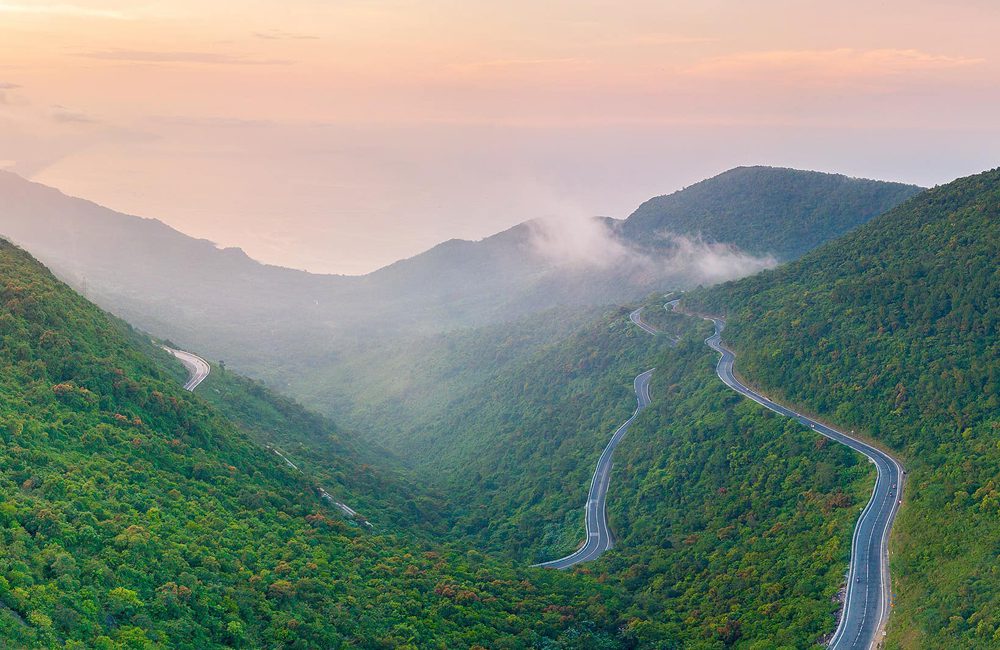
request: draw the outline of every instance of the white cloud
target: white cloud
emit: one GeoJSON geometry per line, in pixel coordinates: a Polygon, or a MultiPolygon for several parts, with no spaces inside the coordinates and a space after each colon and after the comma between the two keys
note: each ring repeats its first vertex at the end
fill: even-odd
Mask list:
{"type": "Polygon", "coordinates": [[[624,261],[630,254],[629,249],[614,236],[604,220],[593,218],[559,217],[549,217],[528,222],[531,232],[531,243],[534,250],[555,264],[560,265],[608,268],[624,261]]]}
{"type": "Polygon", "coordinates": [[[741,251],[735,245],[718,243],[708,243],[697,237],[693,238],[672,234],[665,234],[664,238],[671,244],[672,253],[659,261],[665,274],[675,274],[687,276],[697,283],[704,284],[712,284],[746,276],[777,265],[777,260],[772,256],[757,257],[741,251]]]}
{"type": "Polygon", "coordinates": [[[595,218],[576,218],[568,217],[540,219],[530,222],[532,248],[558,267],[608,269],[619,267],[623,270],[640,272],[638,277],[682,281],[694,284],[712,284],[746,276],[777,265],[777,260],[772,256],[759,257],[743,252],[734,245],[708,242],[699,237],[689,237],[672,233],[662,233],[657,236],[658,244],[641,249],[618,238],[606,220],[595,218]]]}

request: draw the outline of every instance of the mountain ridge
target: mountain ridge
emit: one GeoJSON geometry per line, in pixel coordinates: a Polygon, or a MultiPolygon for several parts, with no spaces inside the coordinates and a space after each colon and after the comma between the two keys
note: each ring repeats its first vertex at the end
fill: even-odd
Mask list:
{"type": "Polygon", "coordinates": [[[622,222],[622,229],[633,236],[664,230],[681,234],[706,236],[711,240],[729,241],[754,254],[774,253],[782,262],[794,258],[826,240],[840,235],[921,191],[917,186],[823,172],[757,165],[737,167],[673,193],[654,197],[644,202],[622,222]],[[802,215],[799,222],[782,215],[790,206],[777,204],[772,189],[773,185],[789,188],[788,196],[795,196],[792,213],[802,215]],[[742,195],[744,201],[729,205],[723,204],[717,186],[727,183],[742,195]],[[767,217],[770,227],[779,231],[767,233],[768,239],[762,244],[757,226],[762,215],[767,217]],[[856,188],[853,194],[840,191],[849,184],[856,188]],[[722,232],[728,233],[727,240],[720,237],[722,232]]]}
{"type": "MultiPolygon", "coordinates": [[[[628,222],[597,218],[575,225],[527,221],[479,241],[449,240],[416,257],[402,260],[364,276],[321,275],[261,264],[243,253],[221,249],[206,240],[191,239],[159,221],[129,217],[7,174],[0,176],[0,232],[26,247],[70,284],[107,309],[144,329],[282,388],[316,365],[316,359],[333,358],[359,342],[441,332],[516,319],[556,307],[589,307],[639,299],[660,287],[689,288],[748,273],[770,265],[774,260],[745,254],[724,236],[707,243],[696,238],[664,239],[641,228],[628,236],[628,222]]],[[[745,203],[741,187],[731,187],[724,177],[703,181],[719,191],[717,203],[735,210],[745,203]]],[[[773,207],[785,201],[802,206],[794,185],[773,182],[764,191],[773,207]]],[[[872,193],[868,184],[860,195],[851,183],[835,182],[833,205],[850,204],[872,193]]],[[[771,170],[768,177],[804,174],[824,187],[829,181],[826,175],[771,170]]],[[[900,191],[896,186],[876,183],[890,198],[900,191]]],[[[814,204],[809,215],[819,215],[814,204]]]]}
{"type": "MultiPolygon", "coordinates": [[[[284,389],[306,389],[322,377],[324,364],[335,364],[357,346],[379,341],[404,340],[496,322],[507,322],[554,308],[569,308],[584,314],[589,306],[610,304],[645,295],[661,287],[681,288],[711,283],[701,271],[692,274],[686,267],[721,259],[723,274],[751,272],[769,263],[741,257],[729,244],[715,246],[694,240],[666,241],[644,227],[633,233],[633,241],[619,240],[631,222],[595,217],[580,260],[561,265],[539,252],[541,220],[527,221],[479,241],[451,239],[414,258],[402,260],[364,276],[328,276],[261,264],[240,251],[218,248],[209,241],[191,239],[157,220],[124,215],[7,173],[0,175],[0,197],[14,193],[4,186],[41,198],[42,208],[10,200],[0,211],[0,228],[48,262],[60,276],[107,309],[153,333],[284,389]],[[588,267],[586,257],[605,254],[609,268],[588,267]]],[[[697,185],[719,188],[720,195],[708,203],[745,210],[741,186],[760,173],[778,179],[803,177],[838,196],[847,177],[784,169],[755,167],[734,169],[697,185]],[[734,192],[726,179],[735,175],[741,179],[734,192]]],[[[789,192],[783,183],[771,183],[776,187],[753,192],[766,194],[773,207],[789,192]]],[[[903,186],[866,181],[860,196],[869,196],[872,188],[888,188],[888,196],[895,196],[903,186]]],[[[858,199],[850,192],[848,198],[829,201],[835,206],[858,199]]],[[[666,196],[675,198],[694,191],[689,188],[666,196]]],[[[818,215],[814,205],[803,218],[818,215]]]]}

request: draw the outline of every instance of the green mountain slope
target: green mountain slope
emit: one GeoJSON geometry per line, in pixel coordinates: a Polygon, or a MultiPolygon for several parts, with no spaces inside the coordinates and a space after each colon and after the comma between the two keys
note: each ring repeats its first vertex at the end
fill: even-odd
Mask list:
{"type": "Polygon", "coordinates": [[[610,312],[561,338],[531,350],[474,383],[445,408],[431,409],[415,419],[394,446],[448,495],[454,519],[454,534],[468,543],[517,557],[526,563],[546,560],[572,552],[580,540],[582,511],[594,466],[610,434],[635,408],[632,379],[649,365],[658,346],[630,323],[624,310],[610,312]]]}
{"type": "Polygon", "coordinates": [[[435,486],[449,517],[452,533],[462,544],[504,553],[527,563],[544,559],[547,554],[569,551],[578,541],[579,505],[585,497],[592,466],[609,432],[634,409],[631,382],[655,349],[627,319],[627,311],[617,309],[586,312],[553,310],[512,323],[413,339],[404,344],[375,347],[331,365],[337,375],[295,389],[309,390],[309,404],[350,415],[350,426],[375,443],[384,445],[405,462],[419,482],[435,486]],[[343,394],[331,396],[330,385],[341,385],[343,394]]]}
{"type": "Polygon", "coordinates": [[[875,472],[859,456],[738,396],[720,382],[714,372],[717,355],[703,344],[711,328],[698,319],[694,321],[676,348],[667,348],[657,355],[651,390],[653,404],[642,413],[616,452],[608,511],[617,547],[592,569],[607,575],[606,580],[630,595],[621,619],[626,636],[644,648],[816,648],[835,630],[856,515],[869,496],[875,472]]]}
{"type": "Polygon", "coordinates": [[[654,241],[657,233],[668,232],[691,236],[700,235],[711,241],[728,242],[754,255],[772,254],[781,260],[792,259],[823,243],[841,235],[918,193],[920,188],[906,184],[851,178],[842,175],[769,167],[739,167],[671,194],[650,199],[641,205],[620,227],[624,236],[633,241],[654,241]]]}
{"type": "MultiPolygon", "coordinates": [[[[634,410],[632,379],[639,371],[656,366],[651,391],[653,402],[622,441],[615,458],[608,511],[617,546],[600,560],[577,568],[614,588],[620,606],[613,611],[626,643],[639,647],[812,647],[835,629],[836,596],[844,581],[854,521],[871,488],[872,470],[859,457],[734,395],[714,375],[715,355],[702,343],[708,332],[703,321],[665,312],[662,297],[647,302],[643,317],[682,337],[677,347],[670,346],[673,336],[650,336],[628,321],[628,309],[615,310],[544,345],[521,350],[517,327],[511,333],[513,358],[483,376],[474,364],[457,375],[469,383],[455,401],[410,410],[412,420],[389,441],[422,477],[439,486],[455,546],[483,548],[528,562],[552,559],[572,551],[584,536],[582,513],[594,465],[611,432],[634,410]]],[[[504,358],[506,344],[471,335],[446,337],[453,347],[428,348],[428,356],[446,351],[460,358],[504,358]]],[[[424,359],[423,350],[416,349],[406,359],[424,359]]],[[[448,386],[464,383],[451,377],[448,386]]]]}
{"type": "MultiPolygon", "coordinates": [[[[134,648],[292,647],[457,647],[477,643],[494,647],[525,647],[564,637],[595,644],[610,640],[607,590],[580,576],[510,568],[474,552],[457,554],[414,542],[386,525],[372,531],[353,525],[317,494],[311,474],[296,472],[259,446],[200,398],[180,390],[174,361],[122,322],[114,320],[62,285],[23,251],[0,242],[0,549],[0,637],[11,647],[134,648]]],[[[316,429],[341,451],[326,458],[330,475],[339,475],[338,496],[391,505],[395,496],[370,496],[370,473],[358,465],[346,441],[330,440],[335,431],[316,429]]],[[[269,422],[278,423],[280,407],[269,400],[244,397],[242,405],[229,407],[250,414],[274,408],[269,422]]],[[[285,436],[305,423],[300,420],[274,435],[285,436]]],[[[382,491],[395,491],[392,479],[382,476],[382,491]]]]}
{"type": "MultiPolygon", "coordinates": [[[[329,292],[300,309],[256,299],[255,306],[284,312],[281,321],[256,312],[249,320],[214,318],[176,285],[174,298],[158,303],[160,323],[168,323],[175,298],[199,327],[210,320],[216,329],[196,332],[210,351],[216,338],[249,356],[274,378],[295,381],[296,393],[331,412],[350,406],[352,429],[380,414],[367,436],[389,443],[410,468],[346,438],[335,426],[267,393],[261,386],[217,371],[199,389],[205,400],[179,392],[170,371],[143,358],[160,354],[123,328],[119,345],[131,355],[134,380],[178,401],[187,418],[193,408],[207,433],[169,457],[172,463],[195,457],[237,468],[222,491],[215,484],[222,470],[201,475],[155,464],[122,489],[171,513],[171,526],[157,530],[151,555],[164,556],[175,540],[247,573],[217,572],[181,554],[184,570],[215,590],[196,613],[151,608],[158,586],[176,581],[166,569],[139,574],[140,559],[114,557],[112,580],[135,592],[143,607],[129,611],[128,625],[160,643],[178,645],[173,625],[204,646],[228,642],[221,628],[240,622],[249,645],[416,645],[519,647],[554,642],[593,647],[598,641],[644,647],[814,644],[831,628],[850,536],[851,512],[864,496],[865,470],[852,455],[816,445],[808,433],[792,431],[717,387],[699,323],[658,312],[649,318],[687,337],[676,350],[627,322],[627,309],[595,319],[590,312],[550,311],[541,318],[566,314],[567,322],[541,326],[531,321],[453,334],[382,341],[374,354],[353,356],[361,342],[370,347],[369,331],[347,332],[330,348],[315,347],[330,323],[318,314],[337,298],[329,292]],[[524,564],[570,551],[580,538],[581,510],[593,464],[610,433],[633,409],[632,376],[655,364],[654,405],[622,445],[609,509],[620,546],[603,560],[569,575],[505,566],[468,548],[494,551],[524,564]],[[154,490],[181,483],[196,503],[214,503],[214,527],[191,542],[189,511],[154,490]],[[377,525],[373,533],[354,526],[315,493],[320,484],[377,525]],[[300,473],[251,441],[274,445],[303,469],[300,473]],[[231,521],[247,519],[248,532],[236,538],[226,534],[231,521]],[[283,583],[269,594],[281,562],[294,596],[283,583]],[[237,596],[252,573],[253,598],[237,596]],[[250,602],[227,620],[231,600],[250,602]],[[452,551],[427,541],[446,534],[452,551]],[[432,483],[431,491],[416,488],[410,479],[432,483]],[[302,560],[304,539],[314,561],[302,560]],[[826,478],[816,486],[809,480],[813,472],[826,478]]],[[[360,311],[406,326],[415,297],[368,285],[360,311]]],[[[71,595],[90,588],[98,605],[87,610],[92,633],[81,641],[122,634],[121,616],[107,619],[106,594],[89,575],[71,595]]],[[[438,319],[450,304],[465,309],[480,299],[504,308],[472,275],[461,282],[483,294],[467,303],[443,281],[424,314],[438,319]]],[[[55,581],[48,571],[27,561],[6,575],[13,594],[55,581]]],[[[10,629],[39,634],[17,622],[36,611],[58,621],[53,606],[4,597],[12,608],[10,629]]],[[[99,411],[95,417],[138,416],[147,424],[152,416],[127,400],[114,412],[99,411]]],[[[144,453],[145,447],[114,444],[102,449],[102,458],[144,453]]],[[[121,519],[150,531],[145,511],[133,507],[121,519]]],[[[96,552],[58,537],[56,543],[80,558],[96,552]]],[[[198,291],[225,289],[224,274],[214,274],[198,291]]],[[[68,467],[50,459],[65,452],[42,447],[44,467],[68,467]]],[[[148,435],[185,428],[167,419],[148,435]]],[[[102,385],[83,384],[71,374],[72,380],[103,399],[102,385]]],[[[643,251],[662,245],[639,231],[643,251]]],[[[133,294],[139,312],[148,298],[137,285],[133,294]]],[[[106,317],[87,306],[84,310],[97,323],[106,317]]],[[[93,338],[64,335],[74,346],[93,338]]],[[[68,382],[47,376],[42,388],[68,382]]],[[[550,291],[532,284],[535,298],[550,291]]],[[[103,341],[96,356],[110,356],[103,341]]]]}
{"type": "Polygon", "coordinates": [[[257,443],[274,454],[273,462],[283,463],[328,493],[334,500],[347,504],[363,518],[376,524],[380,530],[402,530],[423,538],[433,538],[441,532],[441,496],[417,484],[399,459],[382,448],[349,435],[328,419],[309,411],[289,398],[275,394],[260,383],[217,367],[199,387],[198,394],[215,407],[220,413],[257,443]]]}
{"type": "Polygon", "coordinates": [[[727,339],[738,352],[740,370],[747,378],[772,392],[866,434],[903,454],[909,475],[907,492],[891,544],[894,593],[898,594],[890,625],[889,647],[996,647],[1000,640],[1000,524],[1000,298],[1000,170],[994,170],[932,189],[842,238],[785,267],[688,298],[693,305],[728,314],[727,339]]]}
{"type": "MultiPolygon", "coordinates": [[[[4,243],[0,248],[0,334],[0,422],[4,441],[0,477],[0,636],[17,647],[468,647],[664,647],[691,642],[715,648],[729,639],[768,641],[781,629],[791,644],[810,643],[828,620],[837,567],[822,561],[844,550],[823,540],[833,532],[843,546],[850,530],[836,525],[811,526],[826,503],[852,503],[829,484],[816,487],[803,505],[799,493],[808,464],[792,468],[794,480],[753,480],[752,512],[735,529],[727,516],[747,506],[729,504],[744,478],[700,474],[652,453],[624,454],[616,472],[624,503],[677,508],[632,486],[654,466],[688,482],[684,512],[717,512],[663,525],[663,534],[648,535],[664,512],[634,513],[630,506],[614,505],[612,520],[620,536],[620,550],[574,574],[514,567],[470,549],[484,544],[509,552],[518,539],[564,551],[579,537],[579,495],[609,428],[630,411],[632,365],[675,368],[676,378],[664,375],[656,390],[658,400],[694,395],[672,408],[689,413],[692,433],[730,420],[688,380],[687,362],[702,363],[699,382],[712,373],[696,329],[678,351],[653,345],[618,312],[536,353],[536,359],[497,379],[494,407],[478,416],[473,403],[463,415],[470,430],[502,424],[497,440],[458,455],[466,510],[450,520],[455,551],[427,543],[440,524],[416,521],[437,506],[421,491],[398,484],[398,476],[360,464],[367,453],[330,423],[218,367],[200,389],[206,399],[179,390],[180,368],[148,340],[72,293],[21,251],[4,243]],[[377,524],[373,531],[354,525],[315,493],[321,484],[377,524]],[[766,587],[735,589],[727,577],[737,570],[767,577],[766,587]],[[278,445],[303,471],[294,470],[251,440],[278,445]],[[527,485],[519,490],[488,489],[478,502],[476,488],[497,480],[512,488],[512,476],[527,485]],[[683,599],[660,591],[683,581],[683,599]],[[752,544],[762,531],[772,531],[769,542],[752,544]],[[545,532],[540,514],[556,511],[545,532]],[[732,491],[704,488],[724,480],[732,491]]],[[[730,428],[725,449],[717,448],[709,456],[761,453],[761,443],[730,428]]],[[[649,444],[668,448],[671,431],[655,418],[642,423],[649,444]]],[[[814,455],[830,475],[851,470],[842,458],[820,449],[814,455]]],[[[722,394],[724,410],[732,408],[731,395],[722,394]]],[[[769,475],[790,469],[771,463],[769,475]]]]}
{"type": "Polygon", "coordinates": [[[606,310],[601,308],[583,309],[563,309],[549,310],[506,323],[428,335],[417,335],[378,341],[372,340],[351,342],[332,355],[318,356],[311,372],[289,378],[285,389],[319,412],[336,413],[338,420],[379,444],[407,454],[422,441],[422,427],[416,424],[463,403],[464,398],[505,368],[520,363],[539,350],[570,335],[584,324],[597,320],[606,310]]]}

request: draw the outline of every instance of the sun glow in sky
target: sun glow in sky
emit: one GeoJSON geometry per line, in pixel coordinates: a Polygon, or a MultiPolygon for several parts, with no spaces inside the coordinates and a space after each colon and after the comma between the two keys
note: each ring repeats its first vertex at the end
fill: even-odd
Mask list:
{"type": "Polygon", "coordinates": [[[1000,4],[992,0],[844,2],[711,0],[607,2],[592,1],[298,0],[198,1],[0,0],[0,166],[119,210],[158,218],[187,233],[242,248],[262,261],[325,272],[362,273],[452,237],[479,238],[529,218],[556,214],[625,216],[641,201],[741,164],[774,164],[931,185],[996,166],[1000,160],[1000,4]]]}

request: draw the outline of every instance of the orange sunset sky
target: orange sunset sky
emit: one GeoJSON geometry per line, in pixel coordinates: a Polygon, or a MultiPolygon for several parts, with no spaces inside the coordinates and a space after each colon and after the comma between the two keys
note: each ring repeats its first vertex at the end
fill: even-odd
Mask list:
{"type": "Polygon", "coordinates": [[[1000,3],[991,0],[854,2],[764,1],[521,2],[345,0],[0,1],[0,167],[119,210],[161,219],[186,233],[242,248],[259,260],[322,272],[363,273],[452,237],[479,238],[533,217],[625,216],[642,201],[743,163],[791,166],[931,185],[997,165],[1000,160],[1000,3]]]}

